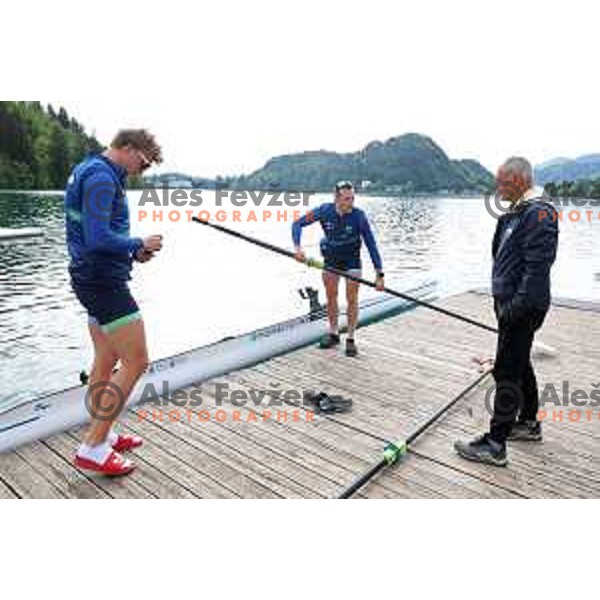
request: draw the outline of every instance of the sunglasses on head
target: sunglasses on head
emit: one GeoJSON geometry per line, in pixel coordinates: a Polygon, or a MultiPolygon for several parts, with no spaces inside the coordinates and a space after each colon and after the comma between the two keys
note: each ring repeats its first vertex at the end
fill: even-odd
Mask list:
{"type": "Polygon", "coordinates": [[[353,191],[354,191],[354,186],[352,182],[346,181],[342,182],[338,182],[340,183],[336,184],[335,189],[336,193],[339,193],[344,190],[353,191]]]}
{"type": "Polygon", "coordinates": [[[141,161],[141,170],[145,171],[145,170],[149,169],[152,165],[152,163],[147,157],[141,150],[137,150],[137,153],[141,161]]]}

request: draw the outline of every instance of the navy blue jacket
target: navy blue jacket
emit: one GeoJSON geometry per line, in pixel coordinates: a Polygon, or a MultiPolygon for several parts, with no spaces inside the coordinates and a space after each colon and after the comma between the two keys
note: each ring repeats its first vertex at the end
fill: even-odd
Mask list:
{"type": "Polygon", "coordinates": [[[67,242],[71,260],[69,271],[74,282],[104,284],[129,281],[134,257],[143,246],[143,240],[130,237],[130,217],[125,190],[127,179],[127,171],[103,155],[89,155],[85,160],[74,168],[69,180],[65,198],[67,242]]]}
{"type": "Polygon", "coordinates": [[[557,254],[559,233],[557,212],[552,205],[534,199],[523,202],[508,213],[504,214],[499,220],[493,242],[493,261],[492,292],[495,298],[504,301],[509,301],[514,308],[520,310],[533,309],[548,310],[551,299],[550,271],[557,254]]]}
{"type": "Polygon", "coordinates": [[[376,271],[382,272],[382,260],[366,214],[361,209],[355,208],[349,214],[339,215],[335,203],[327,203],[316,208],[293,224],[293,241],[295,246],[299,247],[301,243],[302,228],[317,222],[321,224],[325,236],[321,243],[321,251],[325,259],[331,258],[342,261],[349,260],[359,260],[363,239],[366,245],[376,271]]]}

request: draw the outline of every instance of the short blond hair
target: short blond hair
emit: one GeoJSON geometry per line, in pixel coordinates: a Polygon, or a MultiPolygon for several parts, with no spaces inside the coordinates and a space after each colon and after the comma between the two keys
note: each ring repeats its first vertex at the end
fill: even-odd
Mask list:
{"type": "Polygon", "coordinates": [[[151,133],[144,129],[125,129],[118,132],[111,144],[111,148],[118,149],[122,149],[127,147],[131,147],[142,152],[149,161],[158,164],[162,163],[162,150],[155,138],[151,133]]]}

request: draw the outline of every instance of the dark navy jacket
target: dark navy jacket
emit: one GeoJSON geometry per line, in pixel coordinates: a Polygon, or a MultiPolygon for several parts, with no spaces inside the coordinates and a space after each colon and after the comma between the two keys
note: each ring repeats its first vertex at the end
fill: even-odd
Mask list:
{"type": "Polygon", "coordinates": [[[521,310],[532,309],[547,310],[551,300],[550,270],[556,259],[559,233],[557,212],[552,205],[533,199],[522,203],[499,219],[493,243],[493,260],[492,291],[495,298],[505,301],[510,301],[513,306],[521,310]]]}
{"type": "Polygon", "coordinates": [[[71,261],[69,270],[74,283],[111,284],[129,280],[134,256],[143,246],[143,240],[130,237],[130,218],[125,191],[127,176],[126,170],[102,155],[89,155],[85,160],[74,168],[69,180],[65,198],[67,242],[71,261]]]}
{"type": "Polygon", "coordinates": [[[376,271],[382,272],[382,260],[366,214],[361,209],[355,208],[349,214],[339,215],[335,203],[327,203],[316,208],[293,224],[293,240],[296,247],[300,246],[301,240],[302,228],[317,222],[321,224],[325,236],[321,243],[321,251],[325,259],[332,259],[351,262],[359,261],[362,244],[364,240],[376,271]]]}

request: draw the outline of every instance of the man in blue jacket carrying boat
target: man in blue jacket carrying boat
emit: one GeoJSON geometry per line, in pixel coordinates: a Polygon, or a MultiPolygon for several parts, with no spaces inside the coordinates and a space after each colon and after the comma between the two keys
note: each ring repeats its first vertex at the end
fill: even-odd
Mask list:
{"type": "Polygon", "coordinates": [[[76,456],[75,465],[80,469],[108,476],[126,475],[134,469],[134,464],[122,456],[123,452],[130,451],[142,445],[142,440],[134,436],[120,435],[113,428],[134,387],[147,368],[149,361],[143,320],[137,304],[129,289],[133,262],[146,263],[162,248],[162,237],[157,235],[142,239],[130,237],[130,217],[125,191],[128,175],[139,175],[153,164],[161,162],[161,150],[153,136],[144,130],[125,130],[118,134],[106,152],[89,156],[74,168],[68,183],[65,198],[67,242],[71,260],[69,269],[73,291],[89,316],[89,329],[94,348],[94,361],[86,403],[92,418],[91,426],[76,456]]]}
{"type": "MultiPolygon", "coordinates": [[[[341,182],[336,185],[334,202],[321,205],[294,223],[293,228],[293,241],[298,262],[306,262],[306,256],[301,246],[302,228],[315,223],[320,223],[324,233],[324,237],[321,242],[321,251],[326,267],[345,272],[352,276],[362,278],[361,250],[363,240],[367,247],[376,272],[376,287],[381,292],[384,287],[384,276],[382,260],[366,214],[355,206],[354,185],[350,182],[341,182]]],[[[330,331],[320,344],[322,350],[340,345],[338,296],[340,276],[324,270],[323,278],[327,296],[327,302],[330,331]]],[[[359,314],[358,300],[360,283],[346,279],[348,334],[345,354],[355,358],[358,354],[355,337],[359,314]]]]}
{"type": "Polygon", "coordinates": [[[535,333],[543,324],[551,303],[551,268],[556,258],[559,234],[557,212],[553,206],[536,198],[533,189],[534,183],[532,165],[524,158],[516,157],[508,160],[500,169],[497,176],[497,188],[499,195],[510,203],[510,210],[499,219],[493,243],[493,265],[492,290],[499,331],[497,353],[494,370],[495,396],[490,431],[472,442],[457,442],[455,447],[460,456],[469,460],[500,466],[507,465],[506,441],[521,441],[538,442],[542,440],[542,427],[538,420],[539,398],[537,383],[531,360],[531,351],[535,333]]]}

